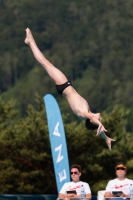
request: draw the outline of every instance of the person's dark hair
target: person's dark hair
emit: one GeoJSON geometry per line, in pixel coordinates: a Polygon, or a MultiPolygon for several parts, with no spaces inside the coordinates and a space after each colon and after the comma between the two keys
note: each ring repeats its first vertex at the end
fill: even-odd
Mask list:
{"type": "Polygon", "coordinates": [[[77,168],[79,172],[81,172],[81,168],[80,165],[74,164],[71,166],[71,170],[73,168],[77,168]]]}
{"type": "Polygon", "coordinates": [[[86,119],[85,125],[88,130],[96,130],[98,127],[98,125],[95,125],[91,123],[89,119],[86,119]]]}

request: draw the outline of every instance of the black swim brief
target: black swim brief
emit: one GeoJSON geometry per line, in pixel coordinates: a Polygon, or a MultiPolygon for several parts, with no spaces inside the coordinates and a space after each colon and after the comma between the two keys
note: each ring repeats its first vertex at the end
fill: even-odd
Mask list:
{"type": "Polygon", "coordinates": [[[62,95],[63,91],[69,86],[72,86],[71,81],[67,81],[66,83],[60,85],[56,85],[56,90],[57,88],[58,93],[62,95]]]}

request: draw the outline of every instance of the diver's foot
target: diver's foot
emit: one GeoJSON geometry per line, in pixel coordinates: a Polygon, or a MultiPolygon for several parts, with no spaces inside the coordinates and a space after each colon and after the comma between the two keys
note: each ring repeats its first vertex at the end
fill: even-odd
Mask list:
{"type": "Polygon", "coordinates": [[[110,151],[111,149],[111,142],[116,140],[113,139],[108,137],[107,136],[106,143],[108,147],[110,151]]]}
{"type": "Polygon", "coordinates": [[[32,44],[30,43],[34,41],[34,39],[31,32],[29,28],[26,28],[26,37],[24,42],[29,45],[32,44]]]}

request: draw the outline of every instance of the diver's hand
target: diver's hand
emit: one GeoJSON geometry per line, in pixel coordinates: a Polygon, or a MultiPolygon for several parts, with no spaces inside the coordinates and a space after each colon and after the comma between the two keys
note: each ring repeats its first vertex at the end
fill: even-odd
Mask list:
{"type": "Polygon", "coordinates": [[[108,147],[110,151],[111,149],[111,142],[116,140],[113,139],[108,137],[107,136],[106,143],[108,147]]]}
{"type": "Polygon", "coordinates": [[[107,131],[104,126],[100,123],[97,130],[97,134],[95,135],[99,136],[101,132],[107,132],[107,131]]]}

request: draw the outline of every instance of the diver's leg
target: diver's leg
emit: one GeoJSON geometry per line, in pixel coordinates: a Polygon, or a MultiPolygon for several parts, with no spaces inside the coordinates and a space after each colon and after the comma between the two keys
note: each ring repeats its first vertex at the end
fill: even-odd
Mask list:
{"type": "Polygon", "coordinates": [[[29,28],[26,29],[26,34],[25,43],[29,45],[37,61],[42,65],[49,75],[54,81],[56,85],[60,85],[68,81],[67,80],[67,79],[65,75],[51,63],[46,59],[37,46],[35,41],[29,28]]]}

